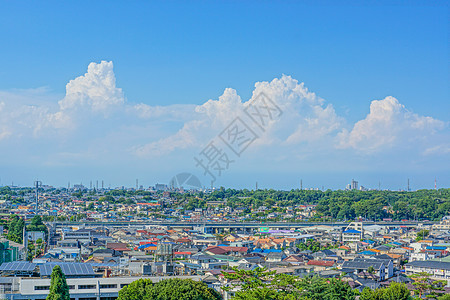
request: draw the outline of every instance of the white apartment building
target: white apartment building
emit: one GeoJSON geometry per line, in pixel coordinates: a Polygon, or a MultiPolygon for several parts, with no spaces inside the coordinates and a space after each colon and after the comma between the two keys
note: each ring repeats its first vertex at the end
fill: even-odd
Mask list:
{"type": "MultiPolygon", "coordinates": [[[[162,276],[160,277],[119,277],[97,278],[68,278],[67,283],[69,287],[70,296],[71,300],[113,300],[117,299],[120,289],[133,282],[140,279],[150,279],[154,282],[158,282],[161,280],[175,278],[186,279],[188,278],[197,281],[201,281],[201,276],[162,276]]],[[[3,277],[0,280],[0,299],[23,300],[27,299],[31,300],[46,299],[50,288],[50,283],[51,279],[31,278],[3,277]]]]}

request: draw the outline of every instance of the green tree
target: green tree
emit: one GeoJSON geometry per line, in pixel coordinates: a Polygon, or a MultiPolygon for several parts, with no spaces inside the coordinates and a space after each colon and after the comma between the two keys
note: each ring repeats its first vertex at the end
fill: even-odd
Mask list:
{"type": "Polygon", "coordinates": [[[51,276],[51,281],[50,290],[46,300],[70,300],[69,289],[68,285],[67,284],[65,276],[62,271],[60,267],[61,266],[55,266],[53,269],[51,276]]]}
{"type": "Polygon", "coordinates": [[[359,298],[359,300],[378,300],[378,299],[374,297],[373,292],[369,287],[365,287],[362,292],[359,298]]]}
{"type": "Polygon", "coordinates": [[[125,287],[120,290],[118,300],[151,300],[155,299],[174,300],[184,299],[191,300],[218,300],[222,299],[219,293],[202,282],[197,282],[190,279],[167,279],[153,284],[151,280],[147,279],[143,279],[136,281],[125,287]]]}
{"type": "Polygon", "coordinates": [[[118,300],[142,300],[145,298],[146,294],[146,288],[148,285],[152,285],[152,281],[145,279],[140,279],[138,280],[133,282],[127,286],[123,287],[119,292],[119,295],[118,300]]]}
{"type": "Polygon", "coordinates": [[[392,282],[388,287],[384,288],[379,288],[375,290],[371,290],[370,288],[366,287],[362,292],[359,299],[362,300],[411,300],[413,299],[408,289],[404,283],[400,283],[392,282]]]}
{"type": "Polygon", "coordinates": [[[315,300],[351,300],[355,299],[355,294],[350,286],[339,278],[335,278],[327,279],[315,276],[313,277],[307,277],[300,280],[300,285],[304,292],[301,294],[308,299],[315,300]]]}
{"type": "Polygon", "coordinates": [[[423,240],[425,237],[429,235],[429,230],[424,230],[426,229],[422,230],[421,230],[417,233],[416,240],[417,241],[423,240]]]}
{"type": "Polygon", "coordinates": [[[35,215],[32,219],[30,223],[31,224],[27,226],[27,230],[30,231],[41,231],[47,233],[47,228],[43,222],[41,216],[39,215],[35,215]]]}
{"type": "Polygon", "coordinates": [[[23,219],[15,215],[12,215],[9,220],[8,225],[8,230],[7,239],[18,243],[22,243],[23,241],[23,229],[25,225],[25,223],[23,219]]]}
{"type": "Polygon", "coordinates": [[[413,298],[412,297],[409,290],[405,284],[401,283],[391,282],[391,284],[386,288],[384,290],[383,296],[385,300],[410,300],[413,298]]]}
{"type": "Polygon", "coordinates": [[[414,280],[413,284],[415,287],[415,289],[418,293],[420,299],[426,293],[428,298],[436,299],[437,295],[442,295],[437,291],[442,291],[443,289],[442,287],[448,283],[444,280],[434,280],[430,279],[431,274],[425,272],[421,272],[408,276],[414,280]]]}
{"type": "Polygon", "coordinates": [[[302,299],[319,300],[355,300],[355,295],[350,286],[346,283],[337,278],[327,279],[321,278],[317,276],[311,277],[300,278],[296,276],[283,274],[275,274],[275,272],[270,272],[265,269],[258,268],[254,270],[241,270],[234,268],[235,273],[228,273],[223,275],[233,282],[230,286],[223,288],[226,291],[230,291],[237,287],[239,288],[233,299],[246,300],[254,299],[257,300],[274,299],[278,300],[298,300],[302,299]]]}

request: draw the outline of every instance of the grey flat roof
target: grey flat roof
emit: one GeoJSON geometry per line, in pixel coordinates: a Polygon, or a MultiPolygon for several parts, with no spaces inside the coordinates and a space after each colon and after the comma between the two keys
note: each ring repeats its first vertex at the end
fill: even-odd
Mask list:
{"type": "Polygon", "coordinates": [[[407,266],[411,266],[427,268],[438,269],[450,270],[450,262],[446,262],[430,260],[426,260],[428,261],[414,261],[407,264],[405,265],[407,266]]]}

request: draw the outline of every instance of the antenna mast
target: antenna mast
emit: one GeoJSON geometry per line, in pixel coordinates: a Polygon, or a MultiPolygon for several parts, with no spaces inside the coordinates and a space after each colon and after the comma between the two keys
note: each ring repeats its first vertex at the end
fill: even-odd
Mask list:
{"type": "Polygon", "coordinates": [[[39,192],[39,187],[43,186],[41,181],[36,181],[34,182],[35,188],[35,198],[36,196],[35,202],[36,200],[35,209],[35,215],[39,214],[38,213],[38,208],[39,192]]]}

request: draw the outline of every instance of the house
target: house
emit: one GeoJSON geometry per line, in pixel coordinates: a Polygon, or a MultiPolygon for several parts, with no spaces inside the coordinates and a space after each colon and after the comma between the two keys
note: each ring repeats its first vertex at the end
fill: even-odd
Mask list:
{"type": "Polygon", "coordinates": [[[362,237],[362,231],[360,231],[352,229],[349,229],[342,232],[342,241],[345,242],[356,242],[361,241],[362,237]]]}
{"type": "Polygon", "coordinates": [[[286,256],[282,251],[278,252],[271,251],[273,252],[268,253],[266,257],[266,262],[281,262],[286,256]]]}
{"type": "Polygon", "coordinates": [[[216,262],[217,260],[213,257],[200,252],[196,254],[191,256],[188,261],[189,261],[189,263],[201,265],[202,264],[212,262],[216,262]]]}
{"type": "Polygon", "coordinates": [[[450,285],[450,262],[429,260],[425,261],[415,261],[405,264],[405,271],[406,275],[412,275],[416,273],[425,272],[431,274],[431,279],[438,280],[446,280],[450,285]]]}
{"type": "Polygon", "coordinates": [[[300,264],[304,262],[304,260],[303,256],[299,255],[290,255],[283,259],[283,262],[288,262],[292,264],[300,264]]]}
{"type": "Polygon", "coordinates": [[[224,246],[218,245],[220,246],[211,246],[207,248],[204,252],[210,255],[224,255],[241,256],[247,253],[249,248],[245,247],[238,247],[224,246]]]}
{"type": "Polygon", "coordinates": [[[323,271],[332,267],[335,266],[335,262],[333,261],[315,260],[309,260],[307,264],[308,266],[312,266],[316,272],[319,271],[323,271]]]}
{"type": "Polygon", "coordinates": [[[371,259],[356,258],[352,261],[345,261],[342,266],[342,270],[352,270],[355,275],[362,272],[368,272],[369,268],[373,268],[374,274],[378,277],[380,281],[383,281],[387,278],[393,276],[393,264],[391,260],[371,259]]]}
{"type": "Polygon", "coordinates": [[[29,240],[36,242],[38,239],[45,240],[45,233],[41,231],[25,231],[25,233],[28,241],[29,240]]]}

